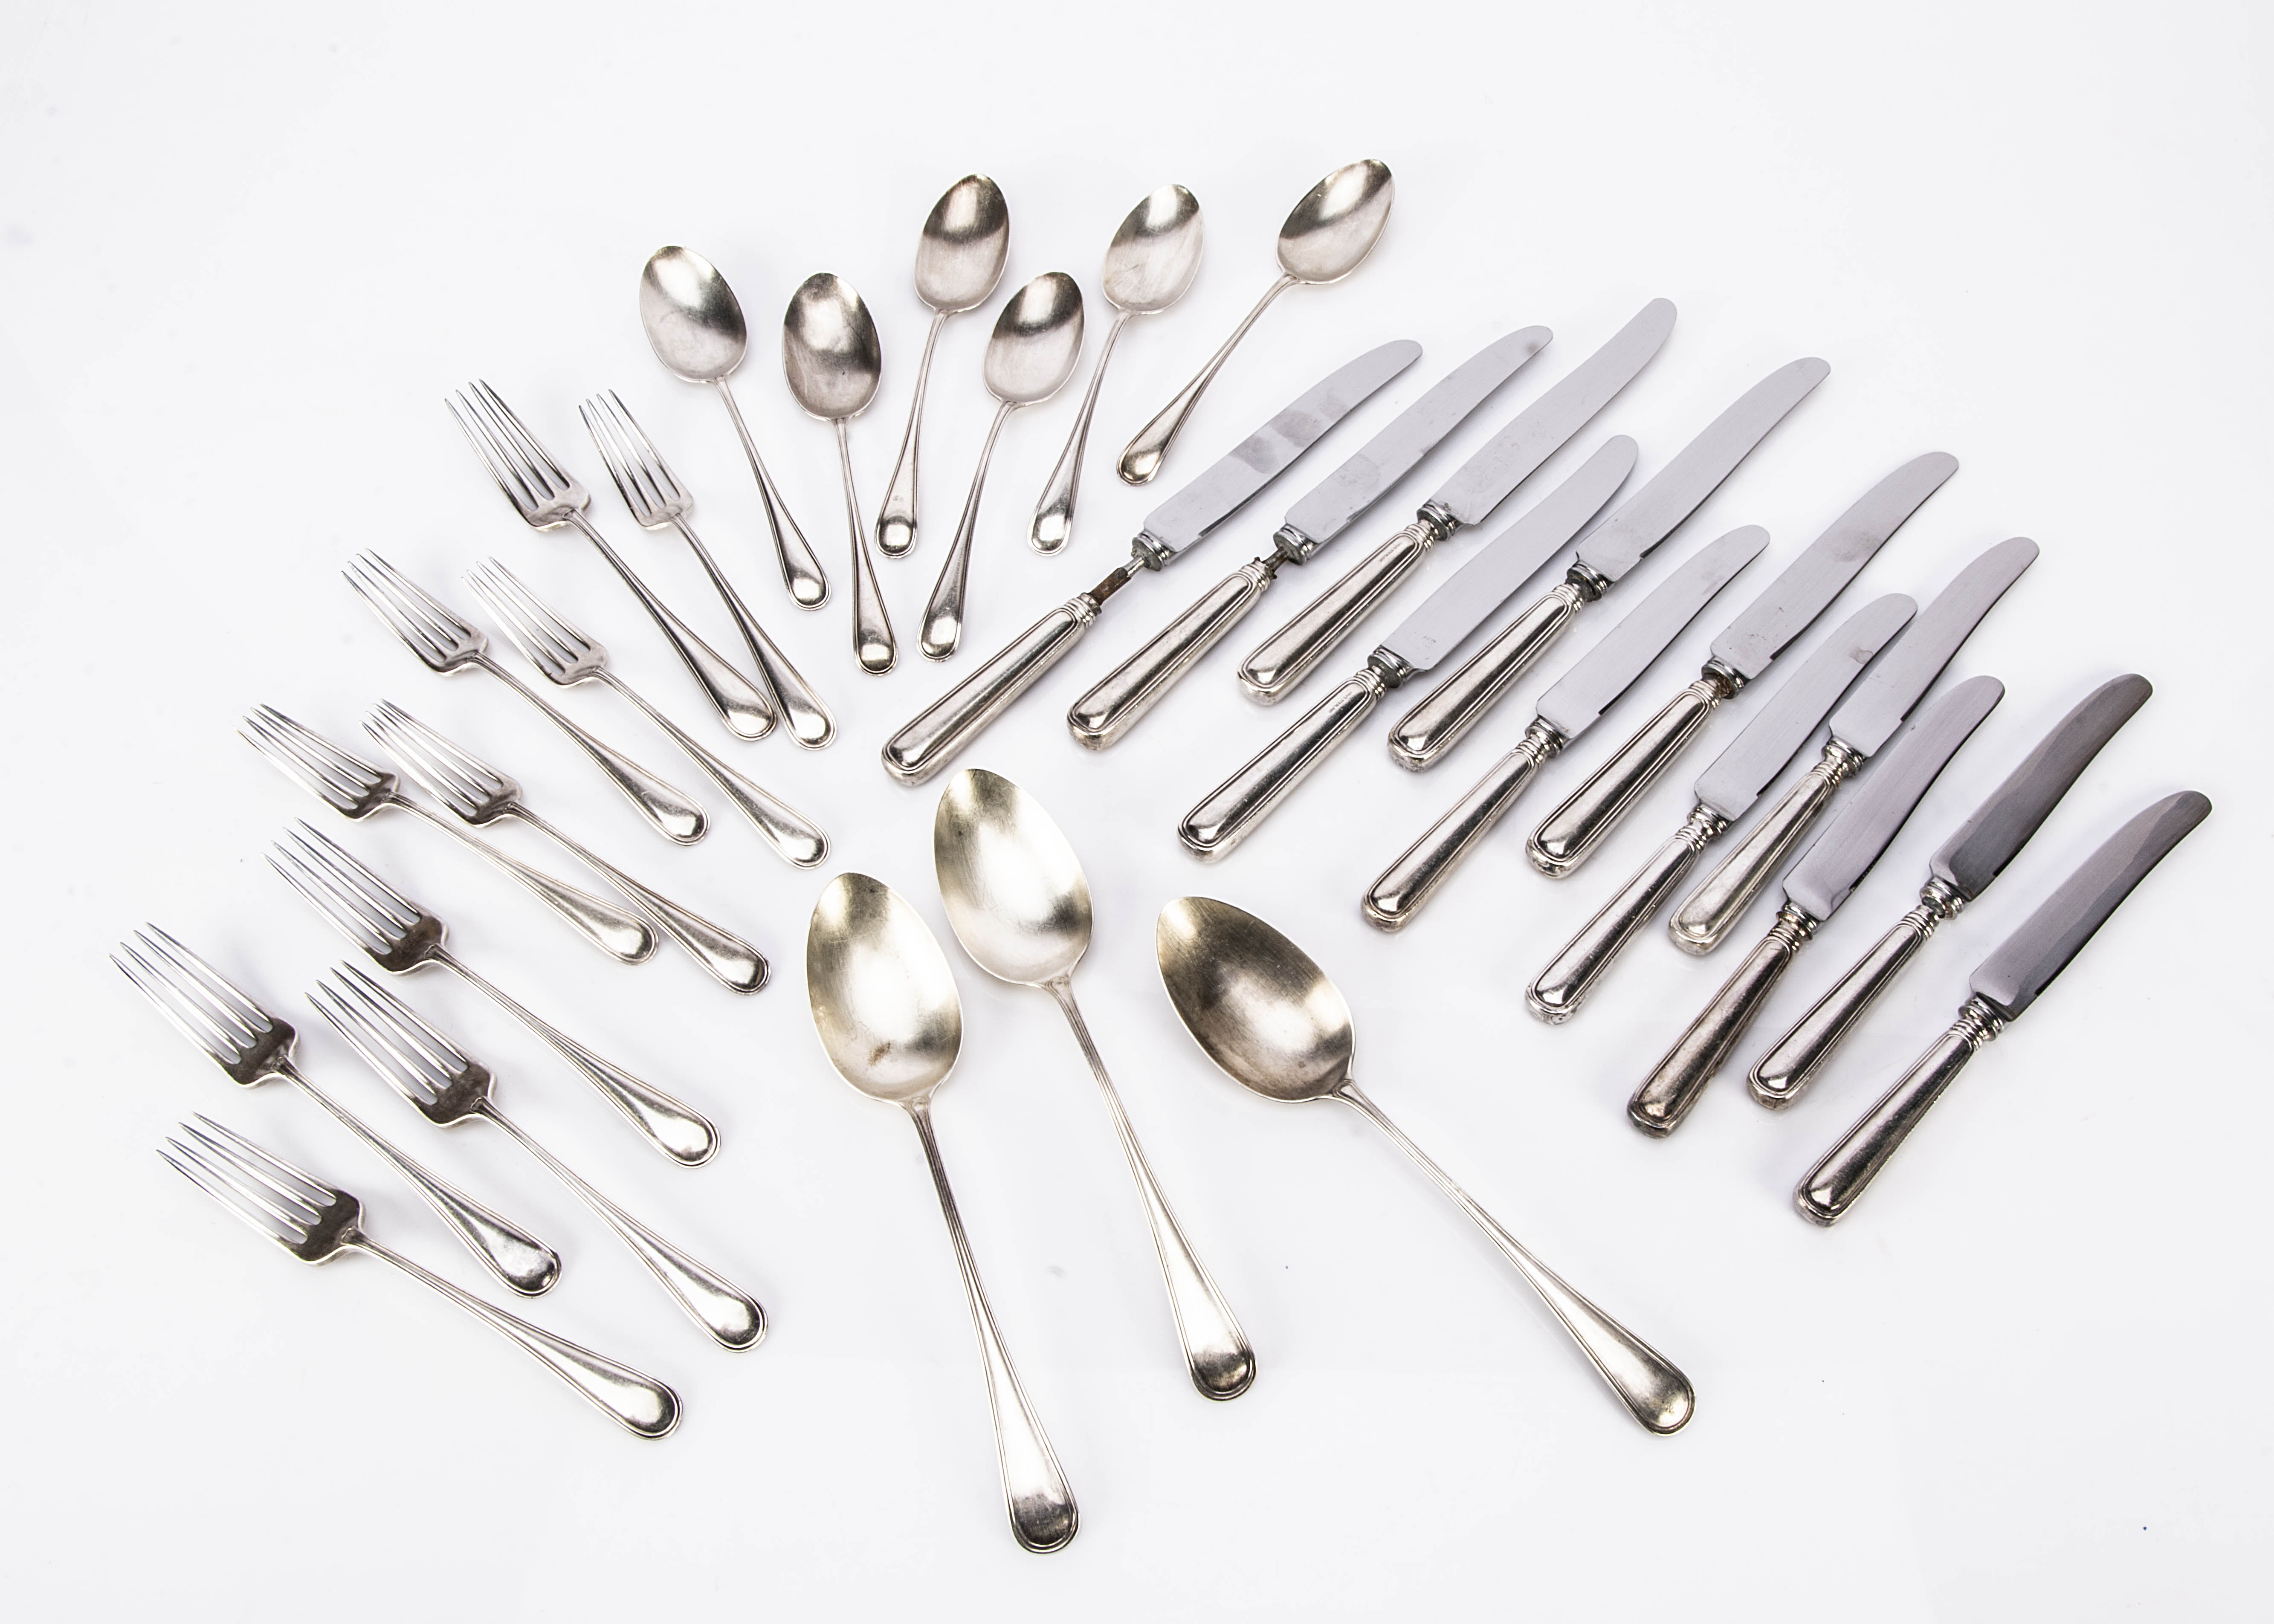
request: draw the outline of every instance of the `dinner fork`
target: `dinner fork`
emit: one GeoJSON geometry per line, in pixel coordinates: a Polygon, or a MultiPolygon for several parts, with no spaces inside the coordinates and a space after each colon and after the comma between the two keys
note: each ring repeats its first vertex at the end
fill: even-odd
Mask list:
{"type": "Polygon", "coordinates": [[[401,793],[396,776],[351,755],[275,708],[260,704],[244,716],[238,734],[286,776],[350,820],[359,820],[383,808],[402,808],[463,843],[527,887],[589,941],[623,962],[638,963],[653,955],[656,936],[640,916],[572,887],[515,858],[401,793]]]}
{"type": "Polygon", "coordinates": [[[526,525],[542,531],[571,524],[596,547],[656,622],[730,731],[745,739],[760,738],[772,728],[777,716],[768,697],[705,643],[656,596],[584,515],[590,494],[551,457],[491,387],[478,380],[452,394],[446,402],[499,486],[526,525]]]}
{"type": "Polygon", "coordinates": [[[811,867],[825,858],[828,842],[819,829],[700,744],[612,672],[606,648],[546,605],[493,557],[477,566],[464,579],[491,611],[508,642],[553,683],[565,687],[597,680],[639,708],[712,778],[779,853],[796,866],[811,867]]]}
{"type": "Polygon", "coordinates": [[[185,1138],[169,1138],[158,1153],[165,1161],[231,1214],[302,1261],[320,1265],[347,1251],[359,1251],[386,1261],[440,1294],[508,1338],[636,1434],[658,1439],[671,1432],[679,1419],[680,1400],[668,1386],[499,1310],[369,1237],[361,1228],[362,1207],[356,1196],[324,1183],[200,1114],[195,1122],[179,1124],[185,1138]]]}
{"type": "Polygon", "coordinates": [[[443,1181],[390,1144],[303,1076],[291,1057],[297,1034],[288,1023],[270,1015],[177,939],[152,923],[119,944],[110,960],[162,1014],[238,1086],[249,1088],[277,1078],[292,1083],[393,1167],[502,1282],[523,1295],[541,1295],[558,1277],[561,1259],[550,1247],[443,1181]]]}
{"type": "Polygon", "coordinates": [[[411,777],[463,821],[479,827],[506,817],[516,818],[549,837],[628,896],[644,913],[695,956],[706,971],[733,991],[751,992],[764,985],[769,971],[765,958],[747,943],[629,876],[566,834],[528,806],[516,781],[474,756],[391,703],[382,702],[365,716],[364,728],[411,777]]]}
{"type": "Polygon", "coordinates": [[[731,1350],[748,1350],[763,1338],[766,1321],[762,1307],[746,1293],[667,1242],[593,1189],[502,1113],[490,1098],[493,1075],[392,994],[359,971],[343,966],[311,995],[312,1004],[381,1078],[431,1122],[446,1128],[477,1117],[493,1124],[526,1150],[606,1222],[712,1338],[731,1350]]]}
{"type": "Polygon", "coordinates": [[[615,393],[610,389],[581,402],[579,410],[633,519],[644,529],[675,528],[690,546],[736,624],[765,687],[787,719],[795,741],[808,748],[824,748],[834,735],[834,721],[815,692],[765,632],[688,521],[694,500],[615,393]]]}
{"type": "Polygon", "coordinates": [[[476,988],[546,1042],[619,1109],[662,1152],[683,1165],[699,1165],[712,1156],[718,1146],[712,1123],[690,1108],[594,1053],[538,1017],[448,951],[444,922],[387,883],[371,868],[303,821],[266,854],[271,868],[331,926],[390,974],[406,974],[438,963],[476,988]]]}
{"type": "Polygon", "coordinates": [[[377,553],[365,551],[343,569],[346,579],[380,618],[431,670],[444,675],[471,665],[496,676],[553,721],[593,760],[658,831],[678,844],[699,840],[707,827],[704,810],[684,794],[584,730],[490,657],[486,635],[416,585],[377,553]]]}

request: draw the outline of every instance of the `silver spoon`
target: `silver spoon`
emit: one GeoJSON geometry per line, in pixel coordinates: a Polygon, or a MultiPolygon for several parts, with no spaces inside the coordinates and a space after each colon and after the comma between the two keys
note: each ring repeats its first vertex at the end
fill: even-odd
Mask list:
{"type": "Polygon", "coordinates": [[[1058,552],[1069,539],[1087,439],[1104,373],[1119,332],[1130,316],[1156,313],[1176,303],[1187,290],[1197,270],[1202,244],[1200,207],[1193,194],[1182,185],[1170,184],[1149,193],[1122,222],[1107,250],[1102,276],[1103,295],[1115,312],[1069,439],[1036,506],[1030,532],[1031,545],[1045,553],[1058,552]]]}
{"type": "Polygon", "coordinates": [[[897,661],[895,640],[867,548],[852,466],[847,424],[873,400],[881,372],[880,348],[874,323],[863,301],[849,282],[833,274],[819,273],[806,279],[794,295],[784,318],[782,350],[785,372],[793,395],[809,414],[833,424],[840,452],[851,541],[855,650],[862,668],[875,675],[889,672],[897,661]]]}
{"type": "Polygon", "coordinates": [[[1254,1350],[1187,1240],[1156,1183],[1074,999],[1070,977],[1092,940],[1092,898],[1080,861],[1049,814],[1016,784],[975,767],[959,772],[941,794],[935,818],[933,845],[937,880],[951,926],[973,960],[999,981],[1041,989],[1057,1001],[1096,1079],[1147,1211],[1192,1380],[1205,1397],[1225,1401],[1246,1392],[1256,1374],[1254,1350]]]}
{"type": "Polygon", "coordinates": [[[829,595],[825,576],[765,468],[728,386],[727,378],[740,364],[747,349],[747,330],[740,304],[729,284],[710,262],[687,248],[673,245],[659,249],[649,258],[642,275],[638,301],[644,329],[656,355],[667,369],[684,380],[714,385],[725,403],[756,478],[786,587],[794,602],[805,610],[818,608],[829,595]]]}
{"type": "Polygon", "coordinates": [[[1351,274],[1367,257],[1382,234],[1393,199],[1394,185],[1389,167],[1375,160],[1366,160],[1339,168],[1314,186],[1284,220],[1276,244],[1282,274],[1200,372],[1123,449],[1117,467],[1120,477],[1131,485],[1147,483],[1157,473],[1169,448],[1207,387],[1253,324],[1281,293],[1296,285],[1331,283],[1351,274]]]}
{"type": "Polygon", "coordinates": [[[1350,1008],[1315,962],[1272,926],[1237,907],[1211,898],[1186,896],[1165,906],[1156,922],[1156,954],[1162,978],[1176,1013],[1211,1060],[1236,1081],[1264,1097],[1289,1101],[1333,1098],[1352,1106],[1396,1143],[1472,1219],[1537,1291],[1641,1424],[1654,1432],[1669,1433],[1684,1425],[1694,1410],[1694,1391],[1682,1372],[1548,1271],[1394,1125],[1358,1087],[1351,1075],[1354,1038],[1350,1008]]]}
{"type": "Polygon", "coordinates": [[[987,176],[973,174],[959,180],[940,197],[927,218],[919,243],[914,278],[919,297],[934,311],[921,356],[907,429],[888,489],[874,525],[877,545],[888,556],[902,556],[912,548],[916,531],[918,441],[930,365],[939,333],[950,316],[975,308],[994,291],[1008,254],[1008,207],[998,184],[987,176]]]}
{"type": "Polygon", "coordinates": [[[1082,295],[1074,279],[1060,271],[1035,276],[1010,298],[998,318],[984,356],[984,380],[998,404],[982,449],[957,530],[925,611],[921,648],[927,658],[945,659],[958,649],[962,630],[970,549],[980,511],[983,486],[996,440],[1006,418],[1017,409],[1048,399],[1065,385],[1079,358],[1084,327],[1082,295]]]}
{"type": "Polygon", "coordinates": [[[979,1343],[995,1425],[1000,1473],[1014,1538],[1030,1552],[1062,1549],[1076,1534],[1079,1512],[1050,1446],[1023,1394],[993,1318],[958,1213],[931,1123],[930,1097],[953,1068],[962,1040],[960,998],[945,956],[922,917],[889,887],[867,875],[847,872],[825,886],[809,921],[806,956],[809,1003],[817,1034],[832,1064],[857,1091],[905,1109],[916,1126],[961,1273],[979,1343]]]}

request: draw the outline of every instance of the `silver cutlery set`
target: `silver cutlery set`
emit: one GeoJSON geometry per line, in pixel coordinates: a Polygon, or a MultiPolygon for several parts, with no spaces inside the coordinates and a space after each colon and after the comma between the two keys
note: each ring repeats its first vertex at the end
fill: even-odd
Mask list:
{"type": "MultiPolygon", "coordinates": [[[[1465,553],[1351,673],[1190,806],[1175,835],[1190,854],[1230,854],[1297,794],[1393,690],[1433,680],[1384,736],[1390,762],[1434,771],[1548,652],[1571,623],[1662,548],[1680,554],[1535,701],[1499,758],[1356,899],[1370,924],[1402,931],[1490,835],[1534,780],[1624,700],[1771,543],[1756,524],[1668,549],[1694,515],[1828,376],[1811,357],[1772,371],[1635,487],[1637,440],[1577,443],[1660,352],[1675,308],[1656,298],[1499,424],[1408,518],[1246,654],[1235,671],[1250,700],[1275,705],[1294,694],[1433,554],[1465,553]],[[1520,488],[1570,447],[1565,472],[1504,517],[1520,488]]],[[[1713,953],[1780,877],[1783,893],[1763,935],[1641,1079],[1627,1106],[1645,1134],[1672,1134],[1723,1071],[1802,950],[1824,931],[2006,693],[1994,677],[1939,680],[2038,549],[2022,537],[1984,550],[1923,608],[1901,592],[1834,609],[1864,569],[1958,469],[1931,452],[1901,463],[1855,501],[1720,630],[1696,675],[1563,797],[1525,841],[1533,868],[1568,879],[1724,709],[1748,709],[1677,830],[1556,953],[1524,996],[1543,1021],[1561,1025],[1602,993],[1613,964],[1663,911],[1674,946],[1713,953]],[[1762,680],[1820,622],[1833,627],[1781,680],[1762,680]],[[1677,902],[1709,845],[1730,838],[1728,856],[1677,902]]],[[[487,383],[446,402],[524,525],[578,531],[674,652],[730,742],[697,737],[612,668],[607,650],[499,561],[478,562],[463,585],[542,687],[609,689],[695,765],[776,858],[815,869],[831,854],[823,830],[731,758],[778,729],[803,749],[832,743],[839,725],[692,526],[694,498],[613,389],[584,400],[577,412],[631,522],[686,542],[747,665],[721,652],[661,598],[601,532],[589,492],[487,383]]],[[[1074,1537],[1074,1496],[1001,1336],[933,1127],[964,1037],[955,971],[922,915],[886,884],[847,870],[829,878],[804,944],[809,1013],[824,1055],[862,1094],[900,1107],[915,1127],[971,1309],[1017,1542],[1052,1552],[1074,1537]]],[[[1269,1101],[1337,1099],[1401,1148],[1490,1238],[1642,1425],[1682,1429],[1696,1407],[1675,1366],[1548,1269],[1392,1123],[1353,1077],[1353,1013],[1321,966],[1272,925],[1228,902],[1183,897],[1154,927],[1163,989],[1200,1050],[1236,1083],[1269,1101]]],[[[771,976],[768,956],[742,934],[668,896],[538,810],[518,781],[389,699],[370,708],[362,731],[386,763],[267,704],[242,718],[241,736],[288,778],[351,823],[388,808],[442,831],[522,884],[582,938],[625,965],[652,959],[661,944],[731,991],[755,993],[771,976]],[[517,822],[589,873],[589,890],[545,872],[486,837],[490,824],[517,822]]],[[[953,773],[933,818],[933,863],[941,904],[963,953],[990,977],[1045,992],[1064,1014],[1126,1156],[1189,1378],[1205,1397],[1229,1402],[1250,1389],[1256,1353],[1177,1218],[1073,991],[1093,936],[1089,883],[1073,843],[1018,785],[978,766],[953,773]]],[[[930,314],[900,450],[881,502],[865,506],[847,425],[875,400],[882,347],[862,296],[841,276],[809,276],[794,291],[781,362],[798,405],[833,428],[846,509],[854,657],[880,676],[899,662],[877,561],[907,557],[926,529],[919,502],[922,417],[940,330],[993,297],[1009,252],[1010,214],[1001,189],[973,174],[947,189],[923,223],[915,290],[930,314]]],[[[1051,610],[892,733],[880,748],[893,779],[917,785],[945,769],[1066,657],[1107,606],[1231,522],[1422,355],[1418,342],[1381,342],[1337,365],[1160,503],[1131,538],[1128,560],[1051,610]]],[[[1286,510],[1254,558],[1222,580],[1075,699],[1065,719],[1075,743],[1108,752],[1193,673],[1289,568],[1301,568],[1391,498],[1457,431],[1530,381],[1553,335],[1544,326],[1506,332],[1434,381],[1286,510]]],[[[2147,873],[2210,810],[2199,793],[2167,795],[2122,824],[2049,894],[1977,971],[1950,1026],[1798,1182],[1796,1205],[1820,1225],[1839,1220],[1978,1049],[2020,1017],[2147,873]]],[[[2135,674],[2086,694],[1933,854],[1916,904],[1750,1063],[1746,1087],[1760,1105],[1788,1107],[1830,1067],[1868,1009],[1961,908],[1975,904],[2150,693],[2135,674]]],[[[606,1225],[714,1342],[747,1350],[764,1339],[766,1312],[755,1299],[576,1174],[501,1110],[495,1077],[453,1038],[365,969],[343,964],[310,990],[310,1004],[403,1102],[439,1128],[481,1119],[528,1153],[606,1225]]],[[[360,1250],[422,1282],[515,1342],[631,1432],[659,1438],[676,1427],[679,1396],[665,1384],[531,1324],[371,1238],[355,1197],[200,1114],[160,1154],[247,1224],[308,1263],[360,1250]]],[[[231,1082],[290,1082],[402,1177],[508,1291],[533,1297],[553,1286],[559,1253],[425,1168],[310,1079],[294,1059],[296,1032],[182,943],[152,925],[120,944],[112,962],[231,1082]]],[[[351,851],[305,822],[271,846],[267,864],[296,895],[388,977],[437,966],[463,979],[527,1028],[674,1164],[714,1156],[719,1136],[703,1112],[604,1057],[460,959],[440,918],[351,851]]],[[[1058,395],[1081,368],[1084,295],[1073,276],[1048,272],[1013,292],[984,346],[982,380],[995,403],[921,618],[918,646],[928,659],[957,656],[975,575],[988,468],[1009,419],[1058,395]]],[[[790,508],[728,387],[749,334],[735,292],[711,261],[678,245],[646,261],[637,289],[640,320],[658,359],[676,378],[713,387],[748,459],[785,597],[798,610],[823,607],[829,574],[790,508]]],[[[428,671],[488,673],[546,718],[674,846],[710,833],[703,804],[570,716],[496,652],[450,590],[363,552],[343,571],[349,585],[428,671]]],[[[1193,282],[1202,247],[1193,193],[1169,184],[1133,208],[1103,262],[1110,317],[1052,470],[1024,524],[1028,545],[1047,556],[1072,541],[1101,387],[1122,327],[1174,305],[1193,282]]],[[[1151,480],[1197,402],[1282,292],[1350,275],[1385,227],[1394,194],[1389,169],[1357,162],[1314,186],[1277,239],[1278,277],[1193,380],[1126,441],[1118,476],[1151,480]]]]}

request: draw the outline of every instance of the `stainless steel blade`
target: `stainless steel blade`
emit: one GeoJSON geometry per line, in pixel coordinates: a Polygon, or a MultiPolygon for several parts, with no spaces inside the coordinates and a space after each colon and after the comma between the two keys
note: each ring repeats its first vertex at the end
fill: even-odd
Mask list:
{"type": "Polygon", "coordinates": [[[2102,685],[2069,711],[1931,860],[1930,873],[1969,902],[1980,895],[2028,841],[2097,753],[2150,696],[2152,687],[2143,677],[2129,673],[2102,685]]]}
{"type": "Polygon", "coordinates": [[[1742,817],[1823,723],[1823,719],[1879,650],[1908,624],[1916,612],[1915,601],[1904,594],[1888,594],[1856,612],[1785,681],[1695,784],[1696,801],[1732,823],[1742,817]]]}
{"type": "Polygon", "coordinates": [[[1306,543],[1304,559],[1332,540],[1367,511],[1551,340],[1550,329],[1535,325],[1513,332],[1488,345],[1435,384],[1289,510],[1284,523],[1306,543]]]}
{"type": "Polygon", "coordinates": [[[1804,550],[1711,645],[1712,658],[1724,669],[1746,681],[1757,677],[1820,614],[1911,515],[1958,470],[1957,459],[1944,453],[1931,453],[1913,459],[1879,481],[1804,550]]]}
{"type": "Polygon", "coordinates": [[[1429,499],[1465,527],[1481,523],[1500,503],[1623,389],[1661,347],[1674,323],[1675,310],[1669,300],[1652,300],[1615,335],[1507,425],[1471,458],[1429,499]]]}
{"type": "Polygon", "coordinates": [[[1950,759],[2004,695],[2001,682],[1983,675],[1957,685],[1927,710],[1864,781],[1862,788],[1794,868],[1786,884],[1786,898],[1819,924],[1836,912],[1888,846],[1950,759]]]}
{"type": "Polygon", "coordinates": [[[2030,1005],[2153,868],[2210,812],[2211,802],[2191,790],[2166,797],[2135,816],[2092,854],[1973,974],[1970,990],[1996,1007],[2007,1020],[2014,1019],[2030,1005]]]}
{"type": "Polygon", "coordinates": [[[1211,533],[1349,413],[1420,357],[1420,345],[1408,339],[1390,342],[1360,355],[1319,382],[1149,514],[1133,546],[1156,568],[1211,533]]]}
{"type": "Polygon", "coordinates": [[[1541,697],[1537,713],[1569,743],[1578,737],[1638,678],[1714,596],[1768,544],[1768,533],[1758,526],[1746,526],[1731,531],[1703,548],[1671,575],[1584,656],[1541,697]]]}
{"type": "Polygon", "coordinates": [[[1434,591],[1380,646],[1417,672],[1427,671],[1494,613],[1555,555],[1571,542],[1612,499],[1637,462],[1637,443],[1626,436],[1615,436],[1514,524],[1480,550],[1434,591]]]}
{"type": "Polygon", "coordinates": [[[1780,421],[1829,373],[1828,363],[1811,357],[1792,362],[1768,375],[1728,408],[1593,533],[1581,550],[1578,561],[1608,581],[1618,581],[1696,510],[1780,421]]]}
{"type": "Polygon", "coordinates": [[[2015,537],[1988,549],[1959,574],[1929,605],[1890,653],[1841,704],[1830,719],[1833,737],[1864,756],[1871,756],[1894,733],[1991,607],[2038,555],[2035,542],[2015,537]]]}

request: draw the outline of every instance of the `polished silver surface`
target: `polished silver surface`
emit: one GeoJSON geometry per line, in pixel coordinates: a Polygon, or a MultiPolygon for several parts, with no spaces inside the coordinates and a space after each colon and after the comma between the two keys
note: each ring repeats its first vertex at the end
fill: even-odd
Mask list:
{"type": "Polygon", "coordinates": [[[1201,396],[1245,335],[1278,295],[1295,285],[1330,283],[1347,276],[1368,256],[1382,231],[1395,194],[1389,167],[1373,159],[1345,165],[1320,180],[1303,198],[1283,222],[1276,246],[1282,274],[1193,380],[1133,437],[1121,453],[1116,468],[1124,482],[1141,485],[1156,476],[1169,448],[1201,396]]]}
{"type": "Polygon", "coordinates": [[[1671,1433],[1685,1425],[1695,1410],[1694,1391],[1682,1372],[1555,1276],[1400,1132],[1359,1087],[1352,1073],[1354,1035],[1350,1008],[1320,966],[1284,935],[1254,915],[1211,898],[1186,897],[1168,903],[1156,921],[1156,959],[1171,1006],[1209,1058],[1239,1084],[1269,1099],[1290,1102],[1332,1098],[1352,1108],[1389,1138],[1474,1222],[1540,1297],[1638,1422],[1655,1433],[1671,1433]]]}
{"type": "Polygon", "coordinates": [[[239,1086],[252,1087],[275,1079],[290,1082],[388,1163],[456,1234],[490,1271],[519,1294],[535,1296],[550,1289],[560,1274],[561,1259],[551,1247],[442,1180],[404,1154],[307,1079],[292,1059],[297,1034],[289,1024],[268,1013],[184,945],[154,925],[148,925],[111,953],[111,961],[165,1019],[239,1086]]]}
{"type": "Polygon", "coordinates": [[[816,610],[825,601],[828,590],[825,576],[767,470],[727,381],[747,353],[747,328],[741,304],[724,278],[708,260],[685,247],[673,245],[656,250],[644,267],[638,297],[643,327],[658,359],[681,380],[712,385],[725,405],[756,480],[786,590],[798,607],[816,610]]]}
{"type": "MultiPolygon", "coordinates": [[[[553,1335],[484,1302],[367,1237],[362,1228],[362,1203],[346,1191],[323,1183],[200,1114],[160,1149],[161,1157],[227,1211],[303,1262],[320,1265],[347,1251],[359,1251],[388,1262],[498,1331],[629,1430],[642,1437],[660,1438],[672,1431],[680,1417],[680,1400],[670,1387],[630,1368],[553,1335]]],[[[462,1377],[448,1383],[454,1401],[464,1402],[462,1377]]]]}
{"type": "Polygon", "coordinates": [[[896,643],[870,557],[853,470],[847,424],[872,402],[881,374],[881,350],[873,319],[857,291],[842,276],[818,272],[799,285],[784,316],[782,350],[785,375],[793,395],[809,415],[832,424],[838,448],[848,529],[853,592],[853,640],[857,660],[864,671],[881,675],[896,664],[896,643]]]}
{"type": "Polygon", "coordinates": [[[930,365],[939,333],[949,317],[976,307],[993,293],[1007,256],[1009,225],[1008,206],[997,183],[984,175],[970,174],[953,183],[933,205],[920,236],[914,277],[917,295],[933,312],[919,360],[907,424],[891,480],[874,523],[877,547],[888,556],[902,556],[913,547],[918,526],[917,502],[920,429],[930,365]]]}
{"type": "Polygon", "coordinates": [[[937,802],[933,831],[934,868],[952,929],[974,960],[996,979],[1043,989],[1058,1004],[1096,1080],[1145,1207],[1191,1380],[1204,1397],[1226,1401],[1246,1393],[1255,1377],[1255,1356],[1243,1330],[1186,1237],[1158,1184],[1073,996],[1072,976],[1092,939],[1092,909],[1088,879],[1071,845],[1039,803],[1010,780],[981,769],[967,768],[952,779],[937,802]]]}
{"type": "Polygon", "coordinates": [[[1001,1480],[1014,1538],[1027,1550],[1047,1553],[1065,1547],[1078,1531],[1078,1508],[1054,1453],[1025,1395],[996,1324],[953,1197],[931,1123],[931,1099],[955,1065],[963,1036],[960,997],[945,958],[922,918],[889,887],[867,875],[848,872],[834,876],[824,889],[809,921],[805,954],[809,1003],[816,1033],[831,1064],[856,1091],[906,1110],[919,1135],[965,1287],[993,1415],[1001,1480]]]}
{"type": "Polygon", "coordinates": [[[1047,272],[1030,280],[1011,297],[998,314],[983,356],[983,381],[998,405],[983,442],[956,530],[924,613],[921,648],[927,658],[946,659],[958,649],[964,624],[969,560],[991,456],[1003,425],[1014,411],[1048,399],[1064,387],[1079,360],[1084,329],[1084,303],[1077,282],[1063,272],[1047,272]]]}

